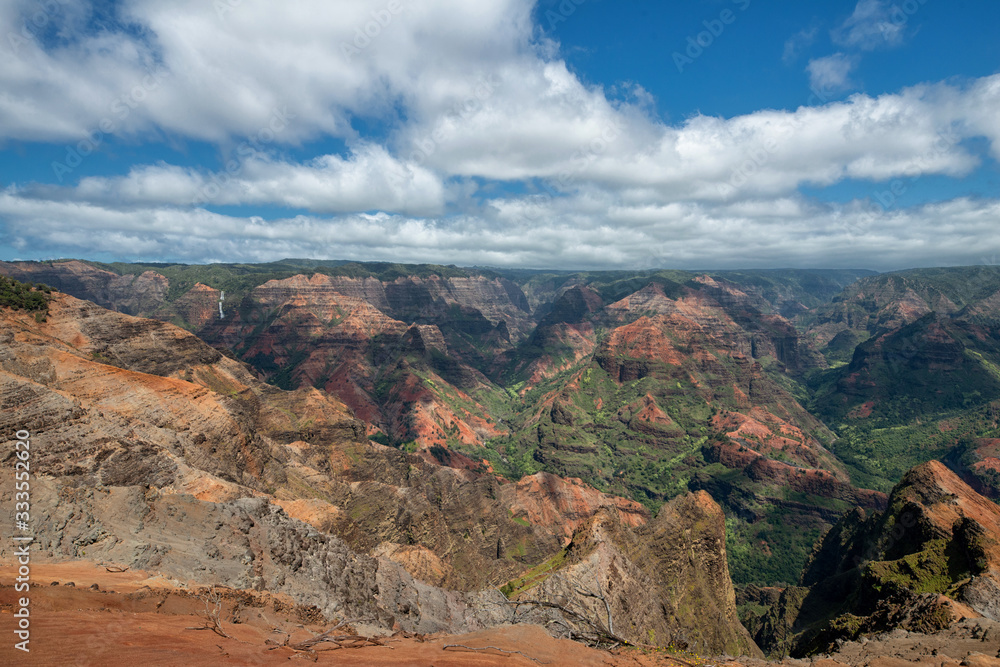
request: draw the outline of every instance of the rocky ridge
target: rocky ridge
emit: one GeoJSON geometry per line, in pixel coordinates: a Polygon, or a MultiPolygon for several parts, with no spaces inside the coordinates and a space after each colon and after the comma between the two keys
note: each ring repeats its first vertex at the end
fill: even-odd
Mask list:
{"type": "MultiPolygon", "coordinates": [[[[825,363],[799,336],[790,320],[815,307],[845,276],[786,272],[720,275],[665,272],[604,282],[600,276],[559,276],[538,281],[446,267],[307,268],[307,263],[285,262],[272,265],[156,268],[171,277],[163,301],[141,313],[182,325],[248,363],[269,382],[285,389],[319,389],[348,405],[375,441],[419,454],[424,460],[477,472],[498,471],[515,479],[540,470],[582,479],[609,492],[641,501],[652,508],[690,488],[707,490],[742,522],[743,539],[787,553],[764,575],[771,580],[795,577],[811,540],[853,501],[877,509],[885,497],[855,490],[840,462],[828,451],[834,435],[797,401],[787,378],[825,363]],[[794,514],[795,533],[775,538],[766,525],[779,507],[794,514]],[[223,286],[227,289],[223,318],[216,317],[223,286]],[[802,286],[817,282],[818,297],[802,286]]],[[[137,306],[110,285],[147,275],[146,267],[113,267],[123,275],[78,262],[0,264],[0,270],[60,284],[102,304],[128,310],[137,306]]],[[[746,563],[735,571],[743,579],[761,563],[746,563]]]]}
{"type": "MultiPolygon", "coordinates": [[[[36,478],[32,488],[40,550],[56,559],[94,559],[152,569],[174,578],[291,595],[298,603],[316,606],[327,618],[351,616],[371,619],[372,630],[398,627],[408,632],[468,631],[510,621],[514,612],[504,596],[491,587],[562,552],[574,524],[582,526],[599,513],[640,530],[649,516],[639,504],[606,496],[580,483],[543,475],[511,485],[492,475],[434,465],[416,456],[368,442],[365,428],[337,399],[309,387],[288,392],[261,383],[247,365],[234,360],[173,325],[114,313],[66,295],[57,295],[44,322],[13,310],[0,312],[0,414],[4,431],[29,430],[32,434],[36,478]]],[[[684,579],[659,579],[655,595],[670,595],[666,585],[685,587],[684,579]]],[[[12,498],[12,483],[2,482],[0,498],[12,498]]],[[[545,621],[558,621],[561,613],[551,608],[545,621]]],[[[732,620],[724,616],[710,622],[727,626],[732,620]]]]}
{"type": "Polygon", "coordinates": [[[770,610],[749,620],[752,633],[767,651],[788,650],[794,655],[834,651],[845,642],[862,641],[894,629],[926,635],[953,632],[964,619],[976,619],[979,634],[990,628],[1000,628],[1000,507],[975,492],[940,462],[929,462],[910,471],[890,495],[888,510],[870,516],[860,509],[846,516],[819,542],[798,588],[752,594],[770,610]]]}

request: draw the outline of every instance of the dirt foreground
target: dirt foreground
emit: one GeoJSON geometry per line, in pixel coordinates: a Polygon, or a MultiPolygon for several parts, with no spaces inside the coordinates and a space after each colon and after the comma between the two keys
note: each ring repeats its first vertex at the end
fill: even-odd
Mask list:
{"type": "MultiPolygon", "coordinates": [[[[283,644],[305,641],[332,627],[314,609],[297,606],[286,596],[216,587],[222,599],[219,616],[225,637],[209,629],[194,629],[208,625],[214,604],[205,605],[210,589],[141,571],[109,572],[107,566],[86,562],[32,563],[30,654],[14,649],[15,604],[25,594],[14,591],[16,568],[9,563],[0,564],[0,665],[98,665],[140,667],[159,665],[284,665],[290,663],[369,666],[426,665],[449,667],[564,665],[599,666],[636,666],[683,665],[667,656],[628,649],[611,653],[592,649],[576,642],[553,639],[539,627],[527,625],[508,626],[461,636],[394,636],[375,639],[381,644],[345,649],[329,643],[317,644],[314,651],[297,651],[283,644]]],[[[346,627],[335,634],[352,634],[346,627]]]]}
{"type": "MultiPolygon", "coordinates": [[[[283,595],[218,587],[212,589],[138,570],[115,571],[116,566],[77,561],[65,563],[32,563],[30,599],[30,654],[14,649],[15,612],[24,593],[14,591],[17,568],[9,562],[0,564],[0,665],[88,665],[146,667],[165,665],[283,665],[293,663],[359,666],[508,667],[534,666],[731,667],[838,667],[842,665],[877,667],[1000,667],[997,644],[1000,640],[1000,623],[984,627],[983,640],[959,641],[946,635],[930,637],[897,631],[877,641],[845,645],[838,654],[804,661],[786,659],[780,663],[752,660],[716,659],[631,649],[599,651],[575,642],[551,638],[541,627],[526,625],[507,626],[460,636],[394,636],[344,642],[362,645],[357,648],[342,648],[330,643],[319,643],[310,650],[295,650],[289,646],[315,637],[333,626],[313,608],[302,607],[283,595]],[[216,604],[211,592],[218,593],[220,629],[226,636],[209,629],[216,604]]],[[[352,635],[352,628],[341,628],[335,635],[352,635]]]]}

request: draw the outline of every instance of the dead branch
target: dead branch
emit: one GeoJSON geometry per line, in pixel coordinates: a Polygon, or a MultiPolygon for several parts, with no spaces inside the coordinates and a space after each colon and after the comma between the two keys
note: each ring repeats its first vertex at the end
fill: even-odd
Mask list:
{"type": "Polygon", "coordinates": [[[398,630],[390,637],[393,639],[401,638],[404,639],[414,639],[420,643],[424,643],[426,640],[426,635],[419,633],[413,633],[402,630],[398,630]]]}
{"type": "Polygon", "coordinates": [[[345,619],[338,623],[338,624],[322,633],[311,638],[295,644],[289,644],[286,638],[286,645],[296,650],[309,650],[314,646],[327,640],[335,631],[340,629],[357,621],[348,621],[345,619]]]}
{"type": "Polygon", "coordinates": [[[185,628],[191,630],[210,630],[225,638],[229,638],[229,636],[224,630],[222,626],[221,614],[222,608],[222,597],[219,592],[213,589],[202,598],[205,603],[205,610],[204,614],[205,618],[203,625],[199,627],[191,627],[185,628]]]}
{"type": "Polygon", "coordinates": [[[614,634],[613,619],[610,605],[605,595],[603,594],[601,586],[596,574],[595,575],[595,583],[597,587],[598,593],[596,594],[581,588],[576,588],[576,592],[581,595],[594,598],[603,601],[606,608],[607,616],[607,628],[610,634],[614,634]]]}
{"type": "Polygon", "coordinates": [[[112,573],[122,573],[127,571],[130,569],[129,566],[106,566],[106,571],[112,573]]]}
{"type": "Polygon", "coordinates": [[[613,633],[599,621],[591,619],[562,605],[548,601],[536,600],[508,600],[504,603],[515,607],[514,617],[516,621],[517,611],[521,605],[529,605],[559,610],[570,620],[580,623],[590,628],[590,632],[569,631],[572,639],[582,639],[589,643],[597,645],[607,645],[646,646],[631,642],[613,633]]]}
{"type": "Polygon", "coordinates": [[[289,643],[290,637],[286,637],[284,646],[298,652],[314,652],[317,645],[327,643],[335,645],[338,649],[342,648],[346,649],[361,648],[368,646],[385,646],[385,644],[377,639],[354,634],[334,635],[336,631],[353,624],[366,621],[364,618],[354,620],[344,620],[324,632],[309,639],[294,643],[289,643]]]}
{"type": "MultiPolygon", "coordinates": [[[[671,660],[673,660],[682,664],[688,667],[699,667],[694,664],[685,660],[672,655],[666,657],[671,660]]],[[[713,667],[715,666],[710,666],[713,667]]]]}
{"type": "Polygon", "coordinates": [[[447,650],[450,648],[463,648],[472,651],[477,652],[489,650],[493,650],[508,654],[518,654],[528,659],[541,664],[551,664],[548,662],[543,662],[520,651],[514,650],[514,651],[502,649],[494,646],[487,646],[478,648],[474,647],[470,647],[462,644],[449,644],[442,647],[443,650],[447,650]]]}

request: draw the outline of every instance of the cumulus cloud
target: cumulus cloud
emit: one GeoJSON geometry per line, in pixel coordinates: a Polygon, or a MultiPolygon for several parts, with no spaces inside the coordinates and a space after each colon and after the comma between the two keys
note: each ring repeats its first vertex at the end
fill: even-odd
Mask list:
{"type": "MultiPolygon", "coordinates": [[[[992,137],[992,117],[984,111],[1000,87],[993,78],[981,80],[969,89],[945,85],[915,87],[875,98],[859,94],[843,102],[788,111],[765,110],[729,119],[700,115],[674,126],[651,121],[631,109],[613,108],[597,90],[588,90],[561,68],[550,66],[509,84],[519,89],[508,95],[500,92],[458,122],[447,117],[428,127],[413,128],[412,135],[438,138],[409,157],[458,175],[501,180],[544,178],[555,191],[571,191],[584,183],[641,191],[655,199],[714,199],[725,195],[730,184],[749,194],[790,193],[803,184],[830,185],[847,178],[882,180],[906,173],[964,175],[979,163],[957,140],[940,149],[933,148],[940,136],[958,133],[962,139],[981,132],[992,137]],[[516,99],[533,98],[534,104],[517,108],[516,99]],[[976,117],[976,129],[966,122],[976,117]]],[[[420,147],[417,139],[402,145],[420,147]]]]}
{"type": "MultiPolygon", "coordinates": [[[[384,2],[377,0],[301,0],[277,11],[265,0],[208,3],[201,0],[126,0],[107,29],[81,33],[68,27],[94,20],[90,3],[65,0],[42,27],[17,41],[0,74],[0,138],[72,143],[96,132],[128,135],[138,140],[207,140],[231,157],[218,171],[164,163],[135,165],[126,173],[52,185],[21,183],[0,193],[0,223],[6,243],[18,248],[46,247],[65,255],[108,253],[125,258],[264,260],[298,256],[546,267],[727,266],[809,263],[887,268],[942,251],[938,264],[969,249],[935,242],[935,216],[946,214],[968,221],[953,236],[986,232],[996,222],[997,202],[958,200],[945,205],[873,215],[861,202],[823,207],[797,194],[802,185],[827,186],[849,179],[879,182],[931,174],[963,177],[981,162],[967,140],[985,139],[1000,158],[1000,74],[964,84],[923,85],[876,97],[857,94],[842,102],[787,110],[764,110],[730,118],[696,115],[676,124],[663,122],[640,87],[624,100],[575,76],[551,42],[537,43],[531,0],[384,2]],[[329,136],[342,139],[350,150],[294,162],[290,147],[329,136]],[[285,208],[306,213],[268,219],[213,213],[217,206],[285,208]],[[266,133],[274,150],[241,152],[245,139],[266,133]],[[358,135],[358,119],[373,120],[385,133],[377,139],[358,135]],[[49,30],[76,35],[75,39],[54,39],[49,30]]],[[[848,88],[857,50],[903,38],[879,27],[892,13],[881,1],[863,0],[836,34],[846,51],[808,64],[815,90],[848,88]]],[[[33,19],[23,3],[0,0],[0,20],[16,26],[33,19]]],[[[795,35],[786,48],[793,58],[815,37],[815,31],[795,35]]]]}
{"type": "Polygon", "coordinates": [[[127,176],[114,178],[92,177],[83,179],[76,188],[69,191],[49,188],[34,188],[34,195],[57,194],[86,201],[126,205],[277,205],[319,213],[336,213],[377,210],[415,215],[435,215],[444,212],[445,196],[444,185],[436,175],[421,166],[396,160],[381,146],[366,144],[355,149],[348,158],[332,155],[321,156],[301,165],[275,160],[254,152],[245,160],[234,159],[228,162],[226,170],[216,173],[205,173],[192,169],[163,164],[134,168],[127,176]]]}
{"type": "MultiPolygon", "coordinates": [[[[125,177],[86,178],[74,187],[20,186],[9,188],[0,204],[0,218],[7,221],[7,238],[18,247],[42,245],[121,253],[195,261],[221,256],[251,260],[293,255],[315,256],[332,246],[336,257],[535,266],[628,267],[686,263],[691,266],[764,265],[786,255],[815,260],[835,266],[838,256],[886,269],[885,249],[899,247],[899,256],[926,247],[933,254],[932,215],[921,212],[872,212],[859,204],[822,208],[803,199],[796,191],[803,184],[826,186],[848,179],[882,182],[931,174],[962,176],[978,166],[979,158],[965,148],[964,139],[986,136],[997,153],[1000,125],[988,110],[1000,104],[1000,75],[960,87],[944,84],[920,86],[875,98],[857,94],[847,101],[789,111],[767,110],[733,118],[697,116],[671,127],[610,104],[594,89],[587,89],[561,69],[540,69],[536,79],[521,78],[516,85],[543,88],[553,80],[576,112],[560,133],[544,112],[557,116],[559,94],[538,103],[536,123],[509,120],[498,78],[492,95],[397,138],[401,146],[424,146],[401,159],[379,144],[359,144],[347,157],[328,155],[300,165],[259,154],[239,165],[235,174],[214,174],[163,164],[135,168],[125,177]],[[219,216],[205,209],[217,204],[281,206],[309,211],[311,215],[275,220],[219,216]],[[475,195],[478,180],[545,183],[535,194],[475,195]],[[884,227],[901,219],[921,223],[889,243],[884,227]],[[501,142],[503,151],[489,151],[490,142],[501,142]],[[107,228],[112,243],[96,232],[107,228]]],[[[964,203],[981,233],[997,203],[964,203]]]]}
{"type": "Polygon", "coordinates": [[[301,0],[276,10],[272,2],[257,0],[206,2],[199,0],[128,0],[117,6],[118,22],[97,33],[67,28],[76,22],[63,7],[77,4],[83,20],[92,20],[95,9],[89,3],[51,2],[42,27],[31,30],[36,5],[4,0],[0,12],[4,25],[27,25],[26,36],[9,45],[0,77],[0,137],[47,141],[76,139],[97,129],[103,119],[114,121],[116,133],[131,134],[164,131],[215,143],[249,135],[266,125],[275,108],[288,107],[298,118],[279,139],[287,144],[319,135],[352,136],[351,117],[392,117],[401,101],[416,113],[433,114],[450,104],[456,92],[450,82],[472,79],[476,73],[523,54],[531,34],[531,0],[493,0],[472,5],[456,0],[436,0],[432,2],[349,0],[331,3],[320,0],[301,0]],[[44,40],[46,30],[65,29],[81,37],[66,42],[44,40]],[[141,90],[155,72],[167,75],[155,90],[141,90]],[[124,98],[129,112],[123,119],[120,103],[124,98]]]}

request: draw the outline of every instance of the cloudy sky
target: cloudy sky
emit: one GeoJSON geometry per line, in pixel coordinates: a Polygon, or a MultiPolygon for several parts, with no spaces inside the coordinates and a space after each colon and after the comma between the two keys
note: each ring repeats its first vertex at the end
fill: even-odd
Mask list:
{"type": "Polygon", "coordinates": [[[72,257],[132,261],[261,261],[299,257],[549,268],[907,267],[994,263],[1000,255],[1000,4],[993,0],[833,0],[817,4],[788,0],[340,0],[0,0],[0,259],[72,257]]]}

